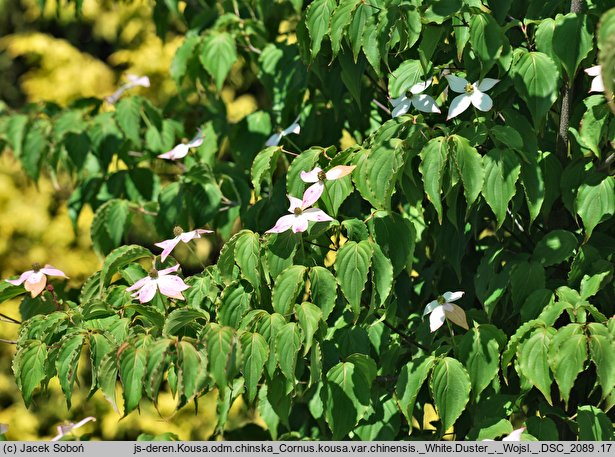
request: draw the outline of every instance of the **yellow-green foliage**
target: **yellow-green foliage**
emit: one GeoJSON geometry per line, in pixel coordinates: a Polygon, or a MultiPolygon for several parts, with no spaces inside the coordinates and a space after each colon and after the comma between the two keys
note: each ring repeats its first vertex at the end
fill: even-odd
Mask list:
{"type": "MultiPolygon", "coordinates": [[[[168,69],[174,54],[181,41],[180,37],[168,37],[166,43],[156,36],[154,26],[151,20],[151,4],[144,0],[128,2],[102,2],[94,0],[85,0],[83,7],[82,22],[91,24],[93,38],[115,43],[116,49],[105,62],[79,50],[68,41],[37,32],[10,35],[0,39],[0,50],[4,50],[12,57],[25,57],[32,66],[21,79],[21,87],[30,101],[52,101],[65,104],[79,97],[111,94],[122,81],[118,81],[115,70],[119,67],[127,73],[149,76],[153,86],[147,93],[155,101],[165,100],[176,90],[168,75],[168,69]]],[[[26,20],[31,21],[41,18],[55,17],[68,28],[71,22],[76,20],[72,7],[67,8],[64,4],[60,7],[52,1],[47,2],[45,11],[41,13],[36,0],[22,0],[26,20]]],[[[137,94],[140,89],[134,89],[137,94]]]]}
{"type": "MultiPolygon", "coordinates": [[[[111,94],[123,82],[114,69],[121,68],[122,72],[149,76],[153,86],[148,89],[136,88],[133,93],[143,93],[157,104],[176,92],[175,85],[169,76],[168,69],[181,38],[169,36],[164,43],[156,36],[151,17],[151,4],[144,0],[129,2],[109,2],[85,0],[81,21],[91,24],[93,37],[116,43],[116,49],[105,62],[81,51],[67,41],[38,32],[9,35],[0,39],[0,48],[14,58],[22,55],[31,66],[19,83],[30,102],[46,100],[64,105],[79,97],[111,94]]],[[[144,403],[139,414],[133,414],[122,420],[99,392],[87,401],[88,389],[76,387],[73,397],[73,408],[68,412],[56,378],[51,382],[48,393],[37,397],[29,410],[25,408],[11,370],[14,346],[0,343],[0,400],[4,403],[0,413],[0,423],[9,424],[8,439],[29,440],[48,439],[55,435],[57,424],[78,420],[90,414],[98,419],[76,431],[76,435],[92,432],[93,438],[107,440],[134,439],[141,433],[156,434],[171,432],[186,440],[208,439],[215,427],[215,392],[200,400],[198,416],[191,405],[174,414],[176,401],[169,393],[161,393],[157,411],[152,404],[144,403]]],[[[80,233],[75,237],[67,213],[66,202],[59,199],[57,190],[49,179],[43,178],[35,185],[25,177],[17,162],[8,151],[0,154],[0,278],[6,278],[31,268],[32,262],[49,263],[65,272],[70,277],[67,287],[77,287],[93,272],[100,268],[100,261],[92,249],[89,234],[92,212],[86,207],[79,220],[80,233]]],[[[26,21],[33,22],[41,17],[54,17],[68,27],[75,18],[73,9],[63,4],[59,9],[53,0],[48,2],[45,11],[41,13],[36,0],[22,0],[26,21]]],[[[237,121],[257,109],[256,100],[250,95],[235,96],[233,89],[226,89],[223,95],[231,121],[237,121]]],[[[240,400],[232,407],[227,430],[255,420],[240,400]]],[[[16,339],[17,325],[0,321],[0,339],[16,339]]],[[[1,313],[19,319],[19,299],[4,303],[1,313]]],[[[88,359],[84,353],[78,377],[85,380],[89,376],[88,359]]],[[[198,252],[206,257],[210,243],[200,243],[198,252]]]]}

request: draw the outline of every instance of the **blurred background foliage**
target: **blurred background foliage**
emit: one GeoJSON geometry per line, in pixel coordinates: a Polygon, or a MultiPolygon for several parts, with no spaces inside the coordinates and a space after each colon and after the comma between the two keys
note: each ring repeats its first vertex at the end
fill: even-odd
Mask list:
{"type": "MultiPolygon", "coordinates": [[[[134,88],[130,94],[143,94],[158,106],[170,105],[177,94],[177,87],[169,75],[169,66],[184,33],[180,24],[170,23],[164,41],[156,34],[151,3],[146,0],[119,2],[103,0],[84,0],[80,17],[75,14],[73,3],[49,1],[42,12],[36,0],[0,0],[0,104],[9,109],[20,109],[30,103],[49,101],[64,106],[81,97],[109,95],[124,82],[128,74],[147,75],[152,83],[150,89],[134,88]]],[[[68,217],[66,200],[72,191],[68,177],[42,177],[36,185],[25,176],[17,160],[6,152],[0,156],[0,277],[5,278],[26,270],[35,262],[48,263],[62,270],[71,278],[66,287],[77,287],[94,271],[100,268],[100,261],[92,249],[89,233],[93,213],[87,208],[81,213],[76,234],[68,217]]],[[[75,431],[76,436],[110,440],[134,440],[141,434],[158,435],[169,431],[184,440],[205,440],[212,434],[215,424],[215,392],[200,400],[198,415],[192,405],[175,414],[175,401],[170,394],[161,395],[157,410],[150,404],[139,413],[121,419],[99,392],[89,401],[86,388],[76,390],[72,408],[69,413],[57,382],[28,409],[24,405],[11,370],[14,345],[0,344],[0,423],[10,425],[6,437],[13,440],[35,440],[52,438],[56,433],[56,425],[67,422],[76,422],[86,416],[94,416],[98,419],[75,431]]],[[[256,98],[239,90],[244,84],[240,62],[236,66],[222,94],[229,122],[237,122],[257,109],[256,98]]],[[[263,423],[238,400],[231,411],[227,430],[238,428],[249,422],[263,423]]],[[[17,325],[0,321],[0,339],[16,339],[17,325]]],[[[3,304],[2,313],[20,320],[18,300],[3,304]]],[[[197,253],[205,258],[211,250],[207,240],[202,240],[197,253]]],[[[191,254],[178,250],[180,258],[191,254]]]]}

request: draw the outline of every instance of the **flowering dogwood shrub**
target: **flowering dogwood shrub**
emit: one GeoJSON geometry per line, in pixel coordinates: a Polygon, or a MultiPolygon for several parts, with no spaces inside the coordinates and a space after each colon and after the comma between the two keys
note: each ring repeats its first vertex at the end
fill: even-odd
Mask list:
{"type": "MultiPolygon", "coordinates": [[[[70,174],[75,185],[67,206],[74,222],[86,205],[95,210],[90,237],[104,263],[79,289],[43,290],[47,273],[51,282],[64,281],[62,271],[46,266],[0,284],[0,301],[32,293],[27,302],[55,300],[58,310],[30,317],[22,323],[12,368],[26,404],[56,376],[70,405],[82,352],[90,355],[91,378],[83,380],[125,414],[171,390],[180,408],[217,389],[217,435],[223,435],[230,406],[240,397],[259,413],[271,438],[400,439],[410,434],[419,439],[613,439],[611,412],[615,401],[615,289],[613,279],[615,248],[614,132],[615,14],[598,1],[355,0],[191,2],[157,1],[154,19],[161,31],[171,26],[187,30],[169,70],[179,94],[164,108],[123,91],[146,80],[135,77],[108,98],[78,100],[69,106],[39,105],[0,113],[0,144],[13,152],[33,181],[43,173],[70,174]],[[227,85],[257,95],[259,109],[231,125],[220,92],[227,85]],[[172,255],[180,240],[189,246],[207,230],[214,250],[197,271],[181,264],[172,255]],[[438,420],[425,427],[424,420],[435,407],[438,420]],[[157,242],[138,239],[145,226],[157,242]]],[[[60,266],[61,259],[40,259],[60,266]]]]}

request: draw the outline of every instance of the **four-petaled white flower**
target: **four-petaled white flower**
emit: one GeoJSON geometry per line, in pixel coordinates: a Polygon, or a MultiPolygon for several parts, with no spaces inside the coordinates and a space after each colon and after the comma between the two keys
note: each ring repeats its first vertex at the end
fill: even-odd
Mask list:
{"type": "Polygon", "coordinates": [[[58,435],[51,439],[51,441],[58,441],[66,435],[70,433],[74,430],[81,427],[85,424],[90,421],[96,421],[96,418],[89,416],[80,421],[76,423],[71,423],[64,425],[57,425],[58,435]]]}
{"type": "Polygon", "coordinates": [[[210,230],[198,229],[184,233],[181,227],[175,227],[173,232],[175,236],[173,239],[169,239],[155,244],[157,246],[163,248],[161,255],[161,261],[164,262],[168,256],[180,241],[187,243],[192,240],[197,238],[201,238],[201,234],[208,233],[214,233],[210,230]]]}
{"type": "Polygon", "coordinates": [[[125,91],[138,86],[149,88],[150,86],[150,79],[146,76],[140,76],[129,74],[127,76],[128,82],[116,90],[112,95],[105,97],[106,101],[111,104],[115,104],[123,94],[125,91]]]}
{"type": "Polygon", "coordinates": [[[133,285],[126,289],[128,291],[137,291],[132,294],[132,297],[137,297],[142,304],[150,301],[154,298],[157,288],[162,294],[172,298],[181,299],[185,299],[181,292],[189,288],[179,276],[169,274],[176,272],[181,265],[177,264],[178,265],[158,271],[153,268],[149,275],[137,281],[133,285]]]}
{"type": "Polygon", "coordinates": [[[315,183],[304,192],[303,201],[304,206],[312,206],[320,197],[324,190],[324,183],[328,180],[335,180],[350,174],[357,166],[349,166],[339,165],[326,172],[324,172],[321,168],[317,167],[308,172],[302,171],[300,175],[302,180],[307,183],[315,183]]]}
{"type": "Polygon", "coordinates": [[[285,231],[292,227],[293,232],[297,233],[307,231],[309,221],[322,222],[333,221],[334,219],[321,210],[316,208],[307,208],[311,205],[306,204],[305,195],[303,200],[287,195],[290,202],[290,205],[288,210],[291,214],[280,217],[273,228],[265,232],[268,233],[280,233],[285,231]]]}
{"type": "Polygon", "coordinates": [[[593,77],[590,88],[589,92],[604,92],[605,89],[601,73],[601,65],[597,65],[584,70],[586,74],[593,77]]]}
{"type": "Polygon", "coordinates": [[[45,288],[47,280],[47,275],[52,276],[58,276],[68,278],[65,273],[48,264],[43,267],[36,263],[32,266],[32,270],[29,270],[21,274],[19,278],[15,280],[7,280],[5,281],[19,287],[23,282],[25,290],[30,291],[33,298],[40,294],[45,288]]]}
{"type": "Polygon", "coordinates": [[[394,118],[407,113],[412,105],[421,112],[440,113],[441,111],[437,106],[434,99],[431,96],[421,93],[431,85],[432,80],[431,79],[427,81],[418,83],[410,87],[409,92],[412,94],[409,98],[405,93],[399,97],[394,99],[390,99],[390,102],[393,107],[392,116],[394,118]]]}
{"type": "Polygon", "coordinates": [[[191,148],[195,148],[200,146],[203,142],[203,134],[201,129],[198,129],[196,134],[194,138],[187,143],[181,143],[177,145],[172,149],[165,153],[158,155],[159,158],[174,160],[180,159],[186,156],[191,148]]]}
{"type": "Polygon", "coordinates": [[[458,300],[464,295],[464,292],[459,291],[457,292],[446,292],[435,300],[431,301],[425,308],[423,316],[430,314],[430,328],[432,333],[443,325],[446,318],[463,328],[468,329],[468,326],[464,310],[451,302],[458,300]]]}
{"type": "Polygon", "coordinates": [[[458,93],[463,94],[454,98],[450,105],[447,117],[447,120],[457,116],[465,111],[471,104],[481,111],[488,111],[493,107],[493,102],[489,95],[484,92],[490,89],[500,81],[498,79],[486,78],[479,82],[469,83],[466,79],[451,75],[446,76],[450,89],[458,93]]]}
{"type": "Polygon", "coordinates": [[[297,116],[295,120],[290,126],[283,130],[270,136],[264,145],[268,147],[273,146],[277,146],[283,137],[288,135],[292,133],[296,134],[300,134],[300,126],[298,122],[301,116],[297,116]]]}

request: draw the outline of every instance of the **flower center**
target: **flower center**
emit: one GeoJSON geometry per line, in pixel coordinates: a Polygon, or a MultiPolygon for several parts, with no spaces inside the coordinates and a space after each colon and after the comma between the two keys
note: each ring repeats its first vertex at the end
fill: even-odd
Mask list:
{"type": "Polygon", "coordinates": [[[471,83],[467,83],[465,87],[465,92],[469,94],[473,93],[474,89],[473,85],[471,83]]]}
{"type": "Polygon", "coordinates": [[[157,279],[159,275],[157,270],[153,269],[149,272],[149,277],[151,277],[153,279],[157,279]]]}
{"type": "Polygon", "coordinates": [[[324,171],[320,171],[317,176],[319,181],[323,182],[326,181],[326,173],[324,171]]]}
{"type": "Polygon", "coordinates": [[[32,268],[34,272],[38,272],[41,268],[41,265],[38,263],[33,263],[32,266],[32,268]]]}
{"type": "Polygon", "coordinates": [[[445,298],[442,296],[438,296],[436,300],[437,300],[437,302],[441,305],[445,304],[446,302],[445,298]]]}
{"type": "Polygon", "coordinates": [[[298,207],[294,209],[294,215],[296,216],[300,216],[303,212],[304,211],[300,208],[298,207]]]}
{"type": "Polygon", "coordinates": [[[183,229],[181,227],[177,226],[175,226],[173,230],[173,232],[174,236],[178,236],[182,234],[183,233],[183,229]]]}

